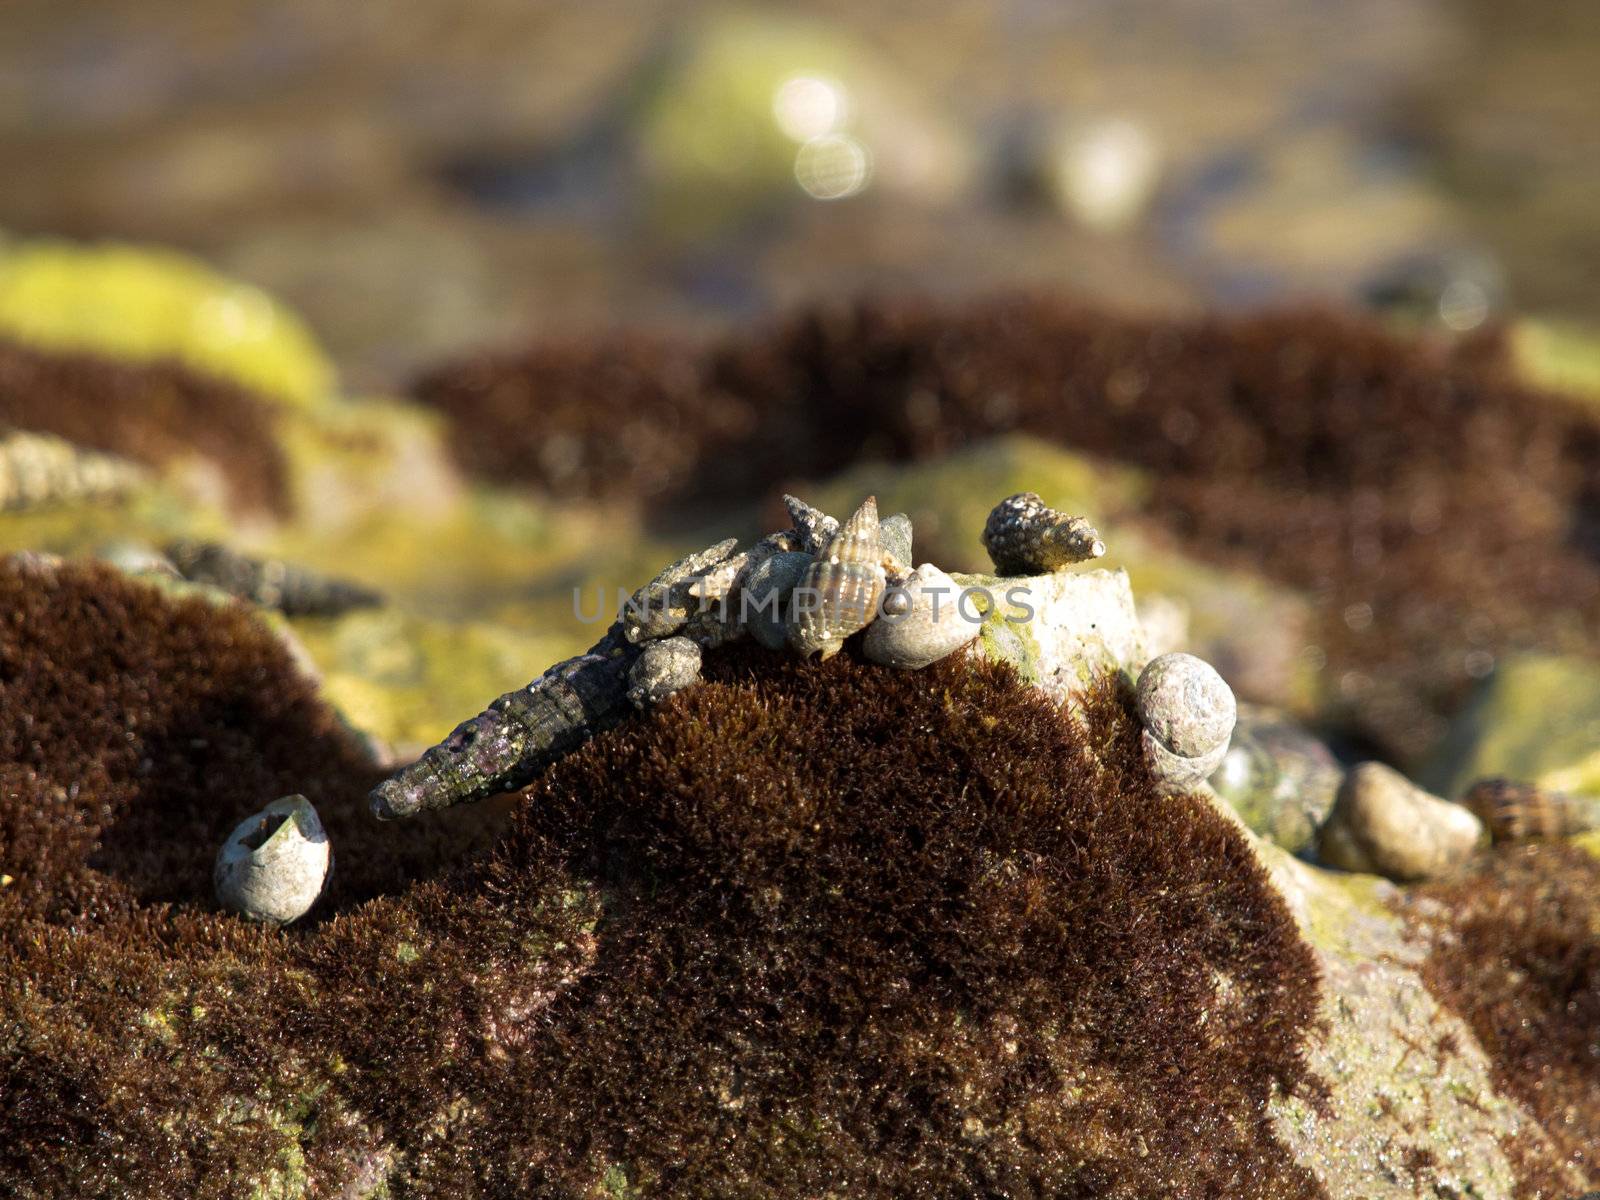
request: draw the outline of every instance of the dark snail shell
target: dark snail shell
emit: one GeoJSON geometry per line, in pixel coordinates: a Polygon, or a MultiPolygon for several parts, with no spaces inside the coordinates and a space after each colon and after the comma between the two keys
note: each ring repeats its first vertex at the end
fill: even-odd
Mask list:
{"type": "Polygon", "coordinates": [[[1600,827],[1600,802],[1502,778],[1486,778],[1471,786],[1461,803],[1482,820],[1496,843],[1565,837],[1600,827]]]}
{"type": "Polygon", "coordinates": [[[1016,493],[1000,502],[990,513],[981,537],[998,574],[1005,576],[1029,575],[1052,572],[1069,565],[1104,556],[1106,546],[1085,518],[1064,515],[1046,506],[1037,493],[1016,493]]]}

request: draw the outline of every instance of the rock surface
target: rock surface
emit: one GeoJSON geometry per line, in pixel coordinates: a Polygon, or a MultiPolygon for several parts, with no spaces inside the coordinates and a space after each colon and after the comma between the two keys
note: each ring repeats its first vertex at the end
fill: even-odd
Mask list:
{"type": "Polygon", "coordinates": [[[1241,706],[1229,748],[1209,784],[1237,811],[1251,831],[1293,854],[1308,848],[1333,806],[1344,772],[1327,746],[1279,711],[1246,704],[1241,706]]]}
{"type": "Polygon", "coordinates": [[[1322,861],[1341,869],[1378,874],[1402,882],[1436,877],[1464,864],[1485,837],[1482,823],[1466,809],[1425,792],[1384,764],[1367,762],[1349,772],[1340,787],[1333,810],[1319,833],[1317,848],[1322,861]]]}

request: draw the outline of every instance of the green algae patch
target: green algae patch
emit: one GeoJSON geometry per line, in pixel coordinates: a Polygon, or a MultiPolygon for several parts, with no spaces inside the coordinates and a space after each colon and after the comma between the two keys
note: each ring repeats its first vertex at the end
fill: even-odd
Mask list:
{"type": "Polygon", "coordinates": [[[1513,363],[1522,378],[1535,385],[1577,397],[1591,403],[1600,404],[1600,339],[1593,331],[1553,321],[1522,319],[1512,327],[1510,338],[1513,363]]]}
{"type": "Polygon", "coordinates": [[[1574,657],[1522,655],[1503,660],[1451,728],[1427,774],[1436,792],[1457,797],[1478,778],[1502,776],[1559,791],[1600,798],[1600,667],[1590,659],[1574,657]]]}
{"type": "Polygon", "coordinates": [[[221,275],[192,258],[169,250],[116,243],[85,245],[41,238],[0,249],[0,331],[42,347],[83,350],[143,361],[171,359],[289,404],[308,406],[329,401],[337,389],[334,368],[301,319],[260,289],[221,275]]]}

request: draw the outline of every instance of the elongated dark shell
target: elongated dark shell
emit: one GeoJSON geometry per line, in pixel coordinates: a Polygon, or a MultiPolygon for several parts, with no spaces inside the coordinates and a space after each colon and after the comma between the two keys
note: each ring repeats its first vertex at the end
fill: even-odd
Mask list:
{"type": "Polygon", "coordinates": [[[1101,557],[1105,552],[1105,545],[1089,522],[1081,517],[1066,516],[1046,506],[1037,493],[1018,493],[1000,502],[990,513],[981,539],[999,575],[1028,575],[1052,572],[1065,566],[1101,557]]]}
{"type": "Polygon", "coordinates": [[[404,817],[512,791],[530,782],[542,769],[633,710],[627,696],[629,671],[641,650],[626,639],[619,624],[614,626],[589,652],[556,665],[529,685],[496,699],[484,712],[460,725],[444,742],[427,750],[418,761],[396,773],[369,793],[370,810],[381,819],[404,817]]]}
{"type": "Polygon", "coordinates": [[[876,615],[886,586],[882,543],[875,497],[869,497],[839,530],[807,572],[792,597],[788,630],[790,646],[805,657],[818,652],[824,660],[838,652],[846,638],[865,627],[876,615]]]}
{"type": "Polygon", "coordinates": [[[383,604],[382,594],[356,583],[327,576],[294,563],[246,556],[216,542],[181,540],[169,544],[164,552],[184,579],[213,586],[234,596],[292,616],[334,616],[350,610],[383,604]]]}
{"type": "Polygon", "coordinates": [[[1462,804],[1482,820],[1496,843],[1565,837],[1600,827],[1600,801],[1536,787],[1502,778],[1487,778],[1474,784],[1462,799],[1462,804]]]}

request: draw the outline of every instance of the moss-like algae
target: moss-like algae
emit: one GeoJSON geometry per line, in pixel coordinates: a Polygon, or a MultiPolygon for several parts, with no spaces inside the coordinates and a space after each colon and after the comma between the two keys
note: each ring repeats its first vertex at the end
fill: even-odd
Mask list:
{"type": "Polygon", "coordinates": [[[843,655],[819,666],[743,649],[707,656],[706,682],[561,761],[530,789],[491,854],[464,858],[455,822],[377,828],[360,813],[365,774],[273,640],[242,609],[179,599],[98,568],[58,567],[48,579],[0,568],[0,597],[21,619],[0,627],[5,736],[31,738],[0,800],[0,861],[27,863],[27,874],[0,892],[0,1079],[8,1094],[0,1188],[22,1194],[235,1196],[255,1188],[425,1196],[806,1195],[1310,1195],[1316,1190],[1280,1148],[1263,1115],[1267,1098],[1305,1085],[1301,1043],[1315,1008],[1316,979],[1304,946],[1240,834],[1202,800],[1159,797],[1144,772],[1126,696],[1105,683],[1089,689],[1075,723],[1004,667],[950,661],[917,673],[880,670],[843,655]],[[303,930],[253,928],[212,910],[205,864],[228,822],[287,785],[315,796],[339,857],[333,892],[303,930]]]}

